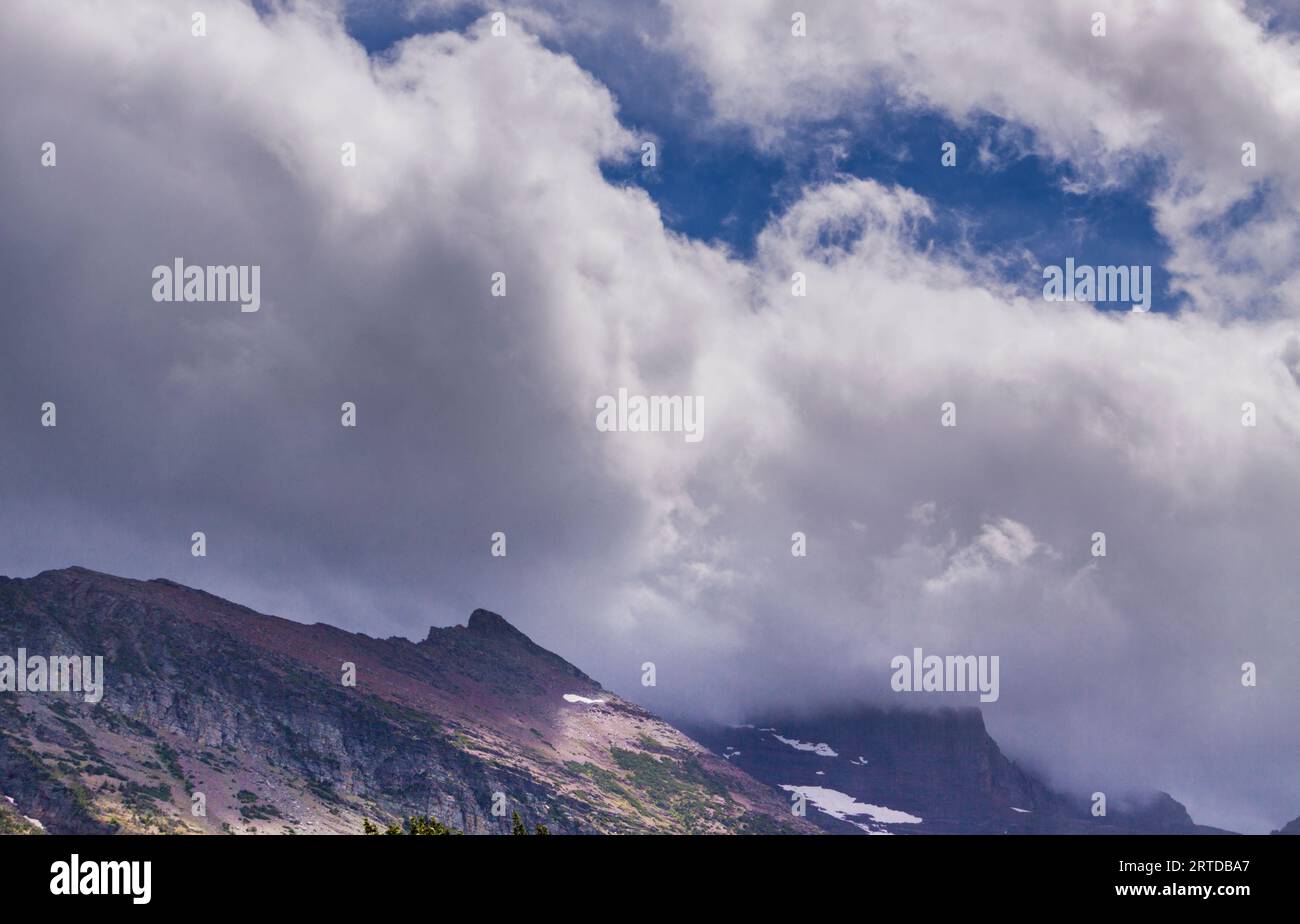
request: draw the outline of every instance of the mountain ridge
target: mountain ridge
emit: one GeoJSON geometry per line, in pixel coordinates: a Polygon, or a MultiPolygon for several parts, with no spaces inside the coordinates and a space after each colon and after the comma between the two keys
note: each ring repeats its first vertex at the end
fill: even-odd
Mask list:
{"type": "Polygon", "coordinates": [[[871,707],[832,709],[810,716],[765,716],[748,725],[724,727],[671,723],[616,695],[560,655],[543,648],[497,612],[475,608],[464,625],[432,626],[421,642],[394,635],[383,640],[323,623],[308,624],[273,616],[167,579],[135,580],[75,566],[21,578],[0,577],[0,655],[24,646],[29,652],[103,654],[106,679],[103,701],[90,705],[69,694],[0,698],[0,832],[44,829],[89,833],[119,831],[356,833],[365,819],[388,823],[419,813],[470,833],[506,833],[512,811],[557,833],[615,832],[1060,833],[1230,833],[1194,824],[1183,806],[1164,792],[1139,800],[1114,799],[1104,817],[1093,817],[1087,800],[1059,793],[1003,755],[977,708],[924,711],[871,707]],[[211,810],[197,817],[189,809],[197,792],[211,810]],[[807,817],[790,812],[802,797],[807,817]]]}
{"type": "Polygon", "coordinates": [[[274,617],[167,580],[139,581],[73,567],[0,582],[0,649],[104,654],[104,700],[92,706],[67,693],[0,698],[0,791],[51,831],[359,832],[364,818],[388,823],[418,813],[471,833],[508,832],[512,811],[557,833],[814,831],[789,813],[781,798],[654,715],[620,698],[489,610],[474,611],[467,625],[431,629],[425,640],[377,639],[318,623],[310,625],[274,617]],[[205,815],[188,812],[194,792],[204,796],[205,815]]]}

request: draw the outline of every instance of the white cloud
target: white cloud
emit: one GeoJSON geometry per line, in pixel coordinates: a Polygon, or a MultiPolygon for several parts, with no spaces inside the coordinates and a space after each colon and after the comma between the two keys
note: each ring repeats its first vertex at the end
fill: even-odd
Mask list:
{"type": "MultiPolygon", "coordinates": [[[[264,19],[234,2],[209,2],[209,38],[191,38],[185,9],[144,0],[105,17],[92,4],[19,2],[0,5],[0,72],[7,298],[0,362],[6,444],[0,550],[12,574],[68,563],[185,581],[286,616],[414,636],[487,605],[608,684],[655,707],[720,709],[887,695],[890,656],[913,648],[1001,655],[1003,696],[989,717],[997,735],[1074,785],[1112,778],[1174,791],[1200,819],[1262,828],[1284,820],[1285,776],[1260,770],[1300,765],[1293,725],[1298,681],[1284,658],[1295,646],[1293,551],[1300,539],[1295,462],[1300,423],[1295,330],[1282,320],[1222,325],[1205,316],[1118,316],[1006,295],[987,266],[957,266],[926,249],[927,202],[912,191],[844,177],[809,190],[761,233],[752,262],[667,232],[646,194],[604,182],[601,159],[636,156],[610,95],[593,77],[524,33],[423,36],[371,61],[330,15],[307,6],[264,19]],[[158,305],[148,300],[149,268],[179,254],[194,262],[261,263],[264,310],[246,317],[208,305],[158,305]],[[622,385],[637,393],[704,395],[709,418],[701,444],[595,431],[594,398],[622,385]],[[32,427],[32,409],[52,394],[60,403],[59,443],[32,427]],[[954,567],[984,568],[994,579],[926,590],[954,567]],[[209,559],[191,560],[185,539],[199,523],[209,532],[209,559]],[[36,151],[51,136],[59,141],[59,167],[41,172],[36,151]],[[1246,658],[1261,664],[1261,687],[1241,689],[1237,669],[1246,658]],[[1108,531],[1110,556],[1099,563],[1087,553],[1093,530],[1108,531]],[[339,401],[358,401],[357,431],[337,427],[339,401]],[[509,557],[489,558],[488,535],[508,532],[509,557]],[[490,298],[488,277],[507,269],[509,297],[490,298]],[[341,141],[358,141],[358,167],[338,166],[341,141]],[[638,686],[642,661],[658,663],[659,687],[638,686]],[[793,529],[808,532],[808,558],[789,555],[793,529]],[[958,427],[939,427],[941,402],[958,405],[958,427]],[[1244,400],[1258,404],[1259,427],[1239,425],[1244,400]],[[790,296],[792,272],[807,273],[808,296],[790,296]]],[[[1031,86],[995,40],[909,91],[962,113],[1000,92],[1060,155],[1109,162],[1181,125],[1156,97],[1134,114],[1128,75],[1089,85],[1048,54],[1068,27],[1049,15],[1035,25],[1041,65],[1031,86]],[[1060,94],[1056,109],[1026,95],[1038,85],[1060,94]],[[1064,120],[1065,111],[1089,112],[1099,128],[1064,120]]],[[[788,115],[766,69],[740,76],[765,41],[742,16],[704,62],[725,113],[773,91],[757,115],[773,126],[788,115]]],[[[885,16],[865,44],[922,53],[931,10],[916,8],[917,24],[885,16]]],[[[809,78],[851,87],[861,70],[848,40],[826,51],[809,78]]],[[[1231,41],[1254,33],[1197,11],[1186,19],[1231,41]]],[[[1286,46],[1265,43],[1261,80],[1285,77],[1286,46]]],[[[938,33],[971,36],[977,24],[960,18],[938,33]]]]}
{"type": "Polygon", "coordinates": [[[1169,174],[1151,199],[1157,226],[1174,251],[1168,267],[1199,309],[1221,315],[1300,314],[1300,223],[1300,159],[1300,42],[1294,34],[1266,31],[1254,14],[1232,0],[1191,3],[1150,0],[1109,7],[1105,37],[1092,35],[1093,7],[1069,0],[972,0],[958,4],[906,4],[882,0],[813,0],[799,5],[809,18],[806,38],[791,36],[789,5],[770,0],[720,0],[714,3],[668,0],[674,14],[674,43],[708,83],[718,118],[750,126],[761,143],[776,147],[808,121],[855,114],[881,96],[940,112],[962,123],[987,112],[1032,130],[1032,150],[1077,166],[1084,180],[1073,188],[1121,183],[1143,159],[1160,160],[1169,174]],[[1265,197],[1258,215],[1244,225],[1232,215],[1260,193],[1265,197]],[[1256,144],[1258,167],[1243,167],[1241,145],[1256,144]]]}
{"type": "Polygon", "coordinates": [[[1024,564],[1040,547],[1031,530],[1025,525],[1004,517],[995,522],[983,524],[978,538],[948,555],[947,566],[942,574],[925,582],[926,590],[932,592],[947,592],[967,582],[992,579],[1004,568],[1015,568],[1024,564]]]}

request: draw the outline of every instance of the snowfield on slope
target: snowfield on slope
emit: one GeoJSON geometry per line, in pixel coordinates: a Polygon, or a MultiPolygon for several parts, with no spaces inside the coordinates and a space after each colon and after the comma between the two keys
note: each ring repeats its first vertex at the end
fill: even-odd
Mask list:
{"type": "Polygon", "coordinates": [[[887,834],[892,833],[881,826],[887,824],[908,824],[921,823],[924,819],[902,811],[872,804],[858,803],[853,796],[831,789],[818,786],[781,785],[782,789],[802,795],[822,812],[835,818],[852,824],[870,834],[887,834]],[[869,818],[869,822],[858,822],[852,818],[865,815],[869,818]]]}
{"type": "Polygon", "coordinates": [[[778,734],[772,734],[775,739],[797,750],[814,752],[820,756],[827,757],[837,757],[838,753],[825,743],[817,743],[803,742],[796,739],[785,738],[778,734]]]}

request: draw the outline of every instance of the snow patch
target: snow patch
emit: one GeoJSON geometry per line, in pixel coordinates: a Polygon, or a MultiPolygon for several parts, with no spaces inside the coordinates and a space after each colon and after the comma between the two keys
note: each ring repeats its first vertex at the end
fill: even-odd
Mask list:
{"type": "Polygon", "coordinates": [[[799,741],[796,739],[785,738],[778,734],[772,734],[775,739],[797,750],[813,752],[820,756],[827,757],[837,757],[838,753],[825,743],[812,743],[799,741]]]}
{"type": "Polygon", "coordinates": [[[865,766],[868,764],[868,760],[864,757],[860,756],[855,759],[850,761],[851,764],[861,766],[865,766]]]}
{"type": "Polygon", "coordinates": [[[606,703],[608,701],[601,699],[588,698],[579,695],[570,693],[563,695],[563,699],[567,702],[572,703],[577,703],[593,705],[606,703]]]}
{"type": "Polygon", "coordinates": [[[891,824],[908,824],[921,823],[924,819],[902,811],[870,804],[858,803],[854,797],[838,791],[818,786],[781,785],[782,789],[802,795],[819,810],[839,820],[846,821],[871,834],[890,834],[882,825],[891,824]],[[851,816],[855,817],[866,815],[871,820],[867,822],[854,821],[851,816]]]}
{"type": "Polygon", "coordinates": [[[1022,808],[1016,807],[1011,807],[1013,811],[1021,813],[1032,813],[1032,810],[1027,810],[1022,808]]]}

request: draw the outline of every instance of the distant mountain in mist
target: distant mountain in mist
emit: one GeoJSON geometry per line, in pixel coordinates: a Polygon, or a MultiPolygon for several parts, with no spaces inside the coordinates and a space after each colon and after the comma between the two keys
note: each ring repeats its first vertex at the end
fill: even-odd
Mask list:
{"type": "Polygon", "coordinates": [[[926,711],[863,708],[825,711],[812,717],[768,716],[742,726],[685,727],[737,767],[788,794],[805,796],[807,819],[834,833],[905,834],[965,833],[980,834],[1207,834],[1228,832],[1195,824],[1183,806],[1166,793],[1154,793],[1143,799],[1109,797],[1105,816],[1093,816],[1091,800],[1061,794],[1007,758],[986,730],[981,712],[975,708],[926,711]]]}
{"type": "Polygon", "coordinates": [[[99,701],[78,693],[0,693],[0,833],[360,833],[365,819],[383,825],[421,814],[468,833],[509,833],[514,812],[529,828],[542,823],[553,833],[1211,833],[1165,793],[1140,804],[1112,802],[1105,818],[1094,818],[1087,800],[1061,795],[1006,758],[986,731],[979,710],[839,710],[801,718],[772,716],[741,727],[676,727],[608,691],[574,665],[535,644],[500,615],[476,609],[465,626],[431,629],[424,640],[384,639],[272,617],[167,580],[137,581],[70,567],[24,579],[0,578],[0,656],[103,655],[104,685],[99,701]]]}

